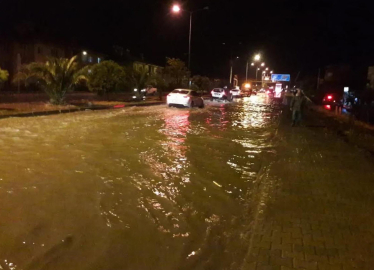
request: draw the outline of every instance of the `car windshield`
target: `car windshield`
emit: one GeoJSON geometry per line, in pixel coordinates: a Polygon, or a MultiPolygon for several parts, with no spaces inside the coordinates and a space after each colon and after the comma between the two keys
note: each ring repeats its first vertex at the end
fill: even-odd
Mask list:
{"type": "Polygon", "coordinates": [[[213,89],[214,92],[223,92],[223,89],[215,88],[217,89],[213,89]]]}
{"type": "Polygon", "coordinates": [[[176,89],[172,91],[172,93],[185,94],[189,94],[190,91],[186,90],[176,89]]]}

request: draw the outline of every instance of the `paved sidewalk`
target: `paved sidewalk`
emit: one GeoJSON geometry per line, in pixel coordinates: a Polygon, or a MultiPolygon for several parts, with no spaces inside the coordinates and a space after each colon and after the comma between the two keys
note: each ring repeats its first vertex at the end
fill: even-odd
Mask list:
{"type": "Polygon", "coordinates": [[[323,119],[312,117],[303,123],[307,126],[291,128],[289,119],[284,114],[277,135],[278,143],[273,160],[264,170],[259,188],[259,205],[252,231],[251,242],[243,269],[275,269],[279,270],[296,269],[330,270],[339,269],[374,269],[374,158],[365,152],[350,145],[338,138],[334,132],[323,127],[326,124],[323,119]]]}

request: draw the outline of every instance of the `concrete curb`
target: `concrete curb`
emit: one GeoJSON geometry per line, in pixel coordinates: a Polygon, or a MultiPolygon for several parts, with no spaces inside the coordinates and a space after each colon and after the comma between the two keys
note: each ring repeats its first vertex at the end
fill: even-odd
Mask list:
{"type": "Polygon", "coordinates": [[[49,111],[43,111],[27,113],[21,113],[17,114],[7,115],[0,116],[0,119],[2,119],[20,117],[31,117],[48,115],[52,115],[70,113],[82,111],[89,111],[106,110],[123,108],[132,107],[140,107],[153,106],[165,104],[165,102],[164,102],[158,101],[160,102],[144,103],[134,104],[128,103],[124,104],[120,104],[112,106],[104,106],[90,107],[86,107],[70,109],[59,110],[49,111]]]}

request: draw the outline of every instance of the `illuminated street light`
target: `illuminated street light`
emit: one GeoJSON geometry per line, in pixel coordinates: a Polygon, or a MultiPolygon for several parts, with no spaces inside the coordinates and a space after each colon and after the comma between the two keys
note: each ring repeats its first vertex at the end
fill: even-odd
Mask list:
{"type": "Polygon", "coordinates": [[[239,59],[239,56],[235,57],[238,59],[239,59]]]}
{"type": "Polygon", "coordinates": [[[261,72],[264,74],[265,74],[265,71],[261,72]]]}
{"type": "Polygon", "coordinates": [[[260,70],[260,68],[257,68],[257,70],[260,70]]]}
{"type": "Polygon", "coordinates": [[[254,63],[251,63],[251,66],[254,66],[254,63]]]}
{"type": "Polygon", "coordinates": [[[84,54],[82,55],[87,55],[87,52],[85,51],[81,52],[84,54]]]}
{"type": "Polygon", "coordinates": [[[245,83],[245,88],[250,88],[250,84],[248,82],[246,85],[245,83]]]}
{"type": "Polygon", "coordinates": [[[264,62],[262,63],[261,64],[262,67],[266,65],[265,64],[264,62]]]}
{"type": "Polygon", "coordinates": [[[272,72],[274,71],[270,71],[270,74],[274,73],[272,72]]]}
{"type": "Polygon", "coordinates": [[[256,61],[259,61],[261,57],[260,54],[256,54],[254,57],[255,62],[256,61]]]}
{"type": "MultiPolygon", "coordinates": [[[[192,15],[196,12],[200,11],[209,10],[209,7],[205,7],[201,9],[193,11],[182,10],[179,4],[174,4],[172,7],[172,12],[175,13],[188,12],[189,14],[190,19],[189,20],[189,34],[188,59],[188,69],[191,70],[191,45],[192,27],[192,15]]],[[[191,87],[191,80],[189,80],[189,84],[191,87]]],[[[225,45],[225,43],[222,44],[225,45]]]]}
{"type": "Polygon", "coordinates": [[[172,11],[175,13],[179,13],[181,9],[179,5],[175,4],[174,6],[173,4],[172,11]]]}

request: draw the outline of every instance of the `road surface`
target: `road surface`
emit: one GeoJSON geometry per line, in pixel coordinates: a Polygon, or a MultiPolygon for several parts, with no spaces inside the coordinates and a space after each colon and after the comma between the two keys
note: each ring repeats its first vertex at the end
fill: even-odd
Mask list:
{"type": "Polygon", "coordinates": [[[374,177],[372,168],[373,160],[362,151],[347,144],[321,124],[306,122],[306,127],[292,128],[279,107],[264,96],[258,95],[228,104],[211,103],[203,109],[177,109],[164,106],[78,113],[22,119],[2,119],[0,126],[0,269],[54,270],[81,269],[150,269],[155,270],[220,269],[240,270],[258,269],[372,269],[374,249],[374,177]]]}

